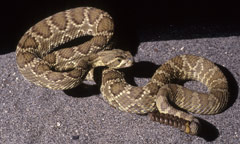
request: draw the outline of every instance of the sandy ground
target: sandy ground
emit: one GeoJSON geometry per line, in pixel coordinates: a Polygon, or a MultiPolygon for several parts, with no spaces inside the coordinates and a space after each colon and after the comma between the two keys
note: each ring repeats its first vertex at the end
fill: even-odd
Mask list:
{"type": "MultiPolygon", "coordinates": [[[[238,85],[240,81],[240,37],[231,33],[211,37],[206,36],[193,38],[165,39],[166,35],[156,33],[153,37],[148,37],[148,30],[139,33],[139,41],[134,58],[136,62],[136,69],[133,69],[137,85],[144,85],[151,76],[158,65],[179,54],[193,54],[205,57],[211,60],[220,66],[229,80],[231,89],[231,101],[228,109],[221,114],[213,115],[198,115],[201,119],[206,131],[200,136],[193,136],[185,134],[174,128],[150,121],[148,117],[122,112],[111,107],[107,103],[102,100],[101,96],[96,89],[85,90],[83,95],[80,88],[68,91],[56,91],[36,86],[24,79],[17,69],[15,59],[15,51],[0,55],[0,117],[0,138],[1,144],[8,144],[53,143],[59,144],[64,143],[127,143],[131,144],[140,143],[192,143],[196,144],[198,143],[235,144],[240,142],[240,109],[240,100],[238,94],[238,85]],[[147,72],[143,71],[149,69],[147,72]]],[[[173,30],[169,33],[184,33],[189,30],[173,30]]],[[[196,88],[200,84],[193,84],[196,88]]],[[[202,29],[205,27],[192,27],[202,29]]]]}

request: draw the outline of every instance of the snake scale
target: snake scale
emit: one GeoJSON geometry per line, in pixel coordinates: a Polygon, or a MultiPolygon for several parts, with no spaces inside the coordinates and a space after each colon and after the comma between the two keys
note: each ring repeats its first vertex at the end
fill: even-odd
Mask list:
{"type": "Polygon", "coordinates": [[[132,113],[141,114],[149,114],[151,119],[155,121],[176,127],[185,132],[194,135],[198,134],[201,126],[197,118],[186,112],[180,110],[175,107],[178,107],[187,111],[200,114],[215,114],[224,110],[227,104],[229,95],[228,90],[228,84],[226,78],[217,66],[209,60],[198,56],[190,55],[183,55],[177,56],[171,59],[158,68],[151,79],[145,86],[141,87],[132,86],[125,81],[124,74],[116,69],[120,68],[129,67],[133,64],[133,58],[130,52],[117,49],[109,50],[108,45],[109,41],[112,37],[114,30],[113,20],[109,14],[99,9],[91,7],[79,7],[57,13],[39,22],[29,29],[22,37],[17,45],[16,54],[16,59],[19,71],[24,77],[34,84],[52,89],[58,89],[62,90],[76,87],[85,79],[91,69],[101,66],[105,66],[102,74],[101,85],[100,89],[104,99],[111,105],[120,110],[132,113]],[[173,83],[176,80],[195,80],[205,84],[208,88],[208,93],[199,93],[173,83]],[[80,37],[89,35],[93,37],[89,40],[79,45],[58,50],[53,50],[58,46],[80,37]],[[171,105],[172,103],[176,106],[171,105]]]}

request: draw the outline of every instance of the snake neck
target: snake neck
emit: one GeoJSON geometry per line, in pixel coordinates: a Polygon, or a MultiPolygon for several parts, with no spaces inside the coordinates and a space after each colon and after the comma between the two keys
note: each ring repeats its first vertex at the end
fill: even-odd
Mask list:
{"type": "Polygon", "coordinates": [[[88,64],[92,67],[90,68],[102,67],[100,66],[104,66],[107,64],[102,63],[101,58],[100,60],[100,56],[99,58],[97,54],[91,54],[91,55],[87,57],[88,61],[88,64]]]}
{"type": "Polygon", "coordinates": [[[91,67],[94,68],[104,66],[111,68],[116,69],[124,68],[132,66],[133,62],[133,57],[130,52],[121,50],[119,49],[112,49],[114,50],[109,50],[101,51],[97,53],[89,55],[88,57],[89,65],[93,66],[91,67]]]}

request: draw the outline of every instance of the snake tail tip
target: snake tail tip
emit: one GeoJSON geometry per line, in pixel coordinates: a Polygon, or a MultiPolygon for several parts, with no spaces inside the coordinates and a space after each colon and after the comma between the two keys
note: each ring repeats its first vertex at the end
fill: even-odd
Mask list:
{"type": "Polygon", "coordinates": [[[188,134],[194,135],[198,135],[200,132],[200,124],[199,120],[195,118],[196,119],[193,119],[190,123],[188,120],[185,124],[185,128],[184,132],[188,134]]]}

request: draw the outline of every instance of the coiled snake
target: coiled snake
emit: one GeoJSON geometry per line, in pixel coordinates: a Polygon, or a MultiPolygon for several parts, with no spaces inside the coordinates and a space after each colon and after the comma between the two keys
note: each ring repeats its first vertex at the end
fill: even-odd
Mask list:
{"type": "Polygon", "coordinates": [[[108,67],[102,71],[101,92],[105,100],[111,105],[120,110],[132,113],[143,114],[150,113],[151,119],[166,124],[174,126],[189,134],[198,134],[200,125],[199,121],[191,115],[185,112],[181,111],[170,105],[169,100],[177,106],[190,112],[202,114],[215,114],[221,112],[225,108],[228,101],[228,84],[226,78],[216,65],[204,58],[191,55],[183,55],[175,57],[162,65],[155,73],[150,81],[143,87],[138,87],[132,86],[125,81],[123,74],[115,69],[132,66],[133,60],[132,55],[128,52],[117,49],[109,50],[106,47],[113,34],[114,28],[113,22],[111,16],[107,13],[101,10],[90,7],[80,7],[60,12],[39,22],[27,31],[20,40],[17,46],[16,55],[17,63],[20,73],[27,79],[37,85],[53,89],[70,89],[79,85],[83,81],[90,70],[96,67],[103,66],[108,67]],[[175,79],[186,80],[195,80],[204,84],[208,87],[209,93],[205,94],[196,92],[175,84],[171,84],[175,79]],[[53,48],[79,37],[86,36],[91,35],[92,39],[78,46],[56,50],[53,48]]]}

